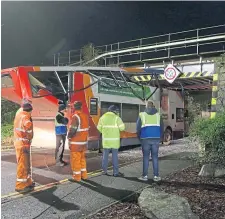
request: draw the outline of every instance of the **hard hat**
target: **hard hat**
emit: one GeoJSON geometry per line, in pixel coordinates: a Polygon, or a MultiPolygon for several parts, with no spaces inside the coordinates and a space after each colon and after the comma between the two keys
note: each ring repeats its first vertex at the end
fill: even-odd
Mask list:
{"type": "Polygon", "coordinates": [[[82,102],[78,101],[75,101],[74,104],[74,108],[77,109],[81,109],[82,105],[82,102]]]}

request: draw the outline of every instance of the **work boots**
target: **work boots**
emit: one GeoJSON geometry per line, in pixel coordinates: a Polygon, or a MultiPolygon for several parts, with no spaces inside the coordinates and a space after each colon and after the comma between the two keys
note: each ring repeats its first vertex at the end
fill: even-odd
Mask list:
{"type": "Polygon", "coordinates": [[[84,180],[86,180],[88,177],[87,171],[81,171],[81,178],[84,180]]]}
{"type": "Polygon", "coordinates": [[[24,189],[15,189],[16,192],[21,193],[26,193],[30,192],[34,190],[34,186],[30,185],[32,186],[25,187],[24,189]]]}

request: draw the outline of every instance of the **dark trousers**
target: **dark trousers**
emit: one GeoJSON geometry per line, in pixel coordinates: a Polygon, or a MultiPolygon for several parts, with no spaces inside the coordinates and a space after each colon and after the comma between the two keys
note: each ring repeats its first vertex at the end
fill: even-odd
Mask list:
{"type": "Polygon", "coordinates": [[[63,155],[65,147],[66,135],[56,135],[56,144],[55,157],[56,163],[64,161],[63,160],[63,155]]]}

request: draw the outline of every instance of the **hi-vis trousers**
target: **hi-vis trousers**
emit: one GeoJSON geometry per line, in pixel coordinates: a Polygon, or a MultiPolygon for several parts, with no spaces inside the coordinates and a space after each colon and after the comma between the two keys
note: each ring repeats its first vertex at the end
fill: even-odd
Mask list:
{"type": "Polygon", "coordinates": [[[81,181],[81,178],[85,180],[86,179],[88,178],[86,166],[86,160],[85,151],[80,151],[82,152],[70,152],[70,159],[71,167],[73,174],[73,179],[76,181],[81,181]]]}
{"type": "Polygon", "coordinates": [[[31,179],[30,158],[30,149],[22,146],[23,147],[16,147],[17,166],[17,173],[16,186],[16,190],[22,190],[33,185],[33,180],[31,179]]]}

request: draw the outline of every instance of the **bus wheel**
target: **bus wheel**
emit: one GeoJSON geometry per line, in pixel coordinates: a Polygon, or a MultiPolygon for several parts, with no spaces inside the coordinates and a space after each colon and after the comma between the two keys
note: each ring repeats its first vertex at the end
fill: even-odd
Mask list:
{"type": "Polygon", "coordinates": [[[166,145],[167,146],[171,144],[172,138],[172,132],[168,127],[165,131],[164,136],[164,140],[163,145],[166,145]]]}

